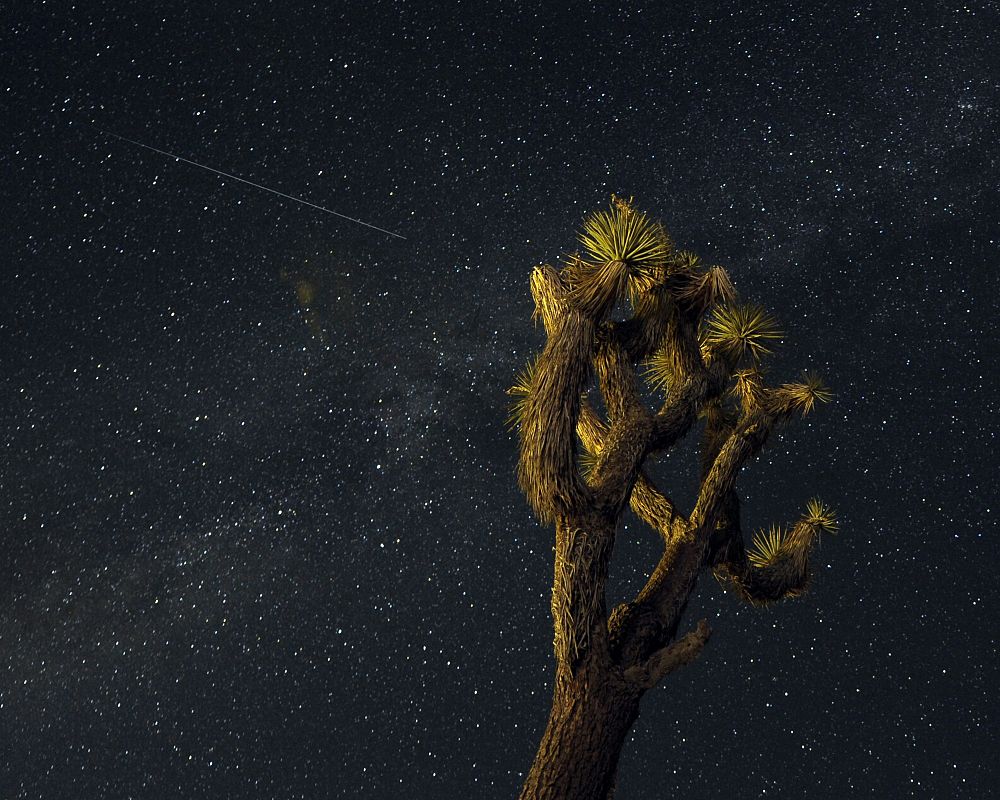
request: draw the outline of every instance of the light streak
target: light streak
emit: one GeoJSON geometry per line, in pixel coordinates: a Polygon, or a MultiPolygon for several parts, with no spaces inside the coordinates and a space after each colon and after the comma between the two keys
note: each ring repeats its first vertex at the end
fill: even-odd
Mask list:
{"type": "Polygon", "coordinates": [[[345,220],[373,229],[399,239],[406,239],[402,235],[318,205],[309,201],[302,199],[220,170],[167,151],[143,143],[93,126],[89,126],[102,134],[152,151],[214,173],[240,182],[321,211],[345,220]]]}

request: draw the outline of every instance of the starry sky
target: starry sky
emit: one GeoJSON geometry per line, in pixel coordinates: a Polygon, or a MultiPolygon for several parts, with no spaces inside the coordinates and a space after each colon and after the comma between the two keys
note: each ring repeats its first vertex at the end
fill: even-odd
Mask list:
{"type": "MultiPolygon", "coordinates": [[[[504,390],[543,336],[530,322],[529,269],[573,249],[582,218],[618,192],[664,220],[677,243],[728,269],[743,296],[767,304],[788,332],[771,372],[780,381],[814,367],[837,394],[832,404],[781,434],[741,478],[747,531],[793,520],[816,493],[840,512],[842,534],[823,539],[809,596],[768,610],[747,609],[704,578],[689,617],[707,616],[716,632],[701,659],[649,694],[622,757],[618,797],[984,797],[1000,776],[996,764],[996,425],[998,15],[991,4],[721,3],[602,5],[349,3],[313,6],[25,3],[4,24],[0,358],[0,797],[153,798],[513,797],[530,763],[548,712],[553,667],[548,602],[552,532],[535,522],[516,488],[504,390]],[[401,234],[397,239],[101,133],[131,138],[401,234]]],[[[655,535],[628,519],[615,556],[609,602],[634,594],[658,554],[655,535]]],[[[685,504],[694,496],[695,450],[689,444],[657,466],[658,481],[685,504]]]]}

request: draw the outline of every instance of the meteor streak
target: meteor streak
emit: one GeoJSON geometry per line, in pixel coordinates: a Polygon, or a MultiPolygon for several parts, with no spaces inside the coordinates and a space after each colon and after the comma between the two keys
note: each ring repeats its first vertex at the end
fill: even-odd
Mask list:
{"type": "Polygon", "coordinates": [[[406,240],[404,236],[358,219],[353,218],[305,200],[222,171],[169,152],[135,140],[91,126],[88,126],[105,135],[152,151],[217,174],[224,177],[229,178],[332,215],[378,231],[397,238],[406,240]]]}

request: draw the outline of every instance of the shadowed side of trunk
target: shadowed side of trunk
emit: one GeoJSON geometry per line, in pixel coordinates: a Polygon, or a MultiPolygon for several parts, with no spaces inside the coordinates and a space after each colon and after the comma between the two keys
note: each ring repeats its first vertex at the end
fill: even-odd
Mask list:
{"type": "Polygon", "coordinates": [[[592,666],[580,670],[577,675],[554,700],[548,723],[533,764],[520,795],[520,800],[607,800],[614,783],[619,758],[625,738],[638,716],[640,694],[629,689],[620,681],[609,681],[603,671],[592,666]]]}

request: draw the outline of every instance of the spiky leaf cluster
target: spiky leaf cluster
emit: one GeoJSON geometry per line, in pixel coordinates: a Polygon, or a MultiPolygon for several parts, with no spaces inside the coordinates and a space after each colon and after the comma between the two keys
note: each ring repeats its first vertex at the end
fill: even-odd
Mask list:
{"type": "Polygon", "coordinates": [[[703,271],[696,268],[689,268],[686,283],[682,285],[677,294],[677,299],[698,317],[714,306],[729,307],[736,303],[737,295],[735,288],[726,270],[722,267],[715,265],[703,271]]]}
{"type": "Polygon", "coordinates": [[[627,268],[632,278],[639,279],[660,268],[664,267],[672,251],[672,243],[662,224],[649,218],[645,213],[637,211],[628,203],[619,201],[614,203],[611,210],[606,212],[596,212],[587,217],[579,239],[595,263],[622,262],[627,268]]]}
{"type": "Polygon", "coordinates": [[[781,338],[782,333],[775,318],[761,306],[756,304],[742,304],[719,307],[706,322],[702,334],[704,347],[711,353],[718,353],[737,362],[747,356],[757,361],[770,352],[770,345],[773,341],[781,338]]]}
{"type": "Polygon", "coordinates": [[[585,447],[581,447],[578,454],[577,463],[582,475],[589,480],[592,473],[598,462],[600,454],[600,450],[589,450],[585,447]]]}
{"type": "Polygon", "coordinates": [[[586,218],[579,238],[587,256],[570,256],[564,273],[571,286],[571,296],[576,305],[587,313],[599,314],[621,294],[621,290],[626,288],[633,301],[663,279],[673,248],[669,235],[659,222],[634,209],[630,203],[614,197],[609,211],[594,212],[586,218]]]}
{"type": "Polygon", "coordinates": [[[769,401],[772,411],[777,414],[787,416],[799,411],[804,416],[813,410],[817,402],[824,403],[829,402],[832,398],[832,393],[825,385],[819,375],[813,372],[807,371],[803,374],[802,382],[796,383],[787,383],[771,391],[769,401]]]}
{"type": "Polygon", "coordinates": [[[528,361],[516,375],[514,383],[506,392],[513,399],[509,405],[509,411],[506,423],[510,428],[519,428],[529,403],[536,373],[538,360],[537,356],[528,361]]]}
{"type": "Polygon", "coordinates": [[[755,567],[761,569],[771,566],[791,552],[791,544],[786,531],[781,526],[774,525],[767,531],[759,531],[754,535],[752,548],[747,551],[747,556],[751,564],[755,567]]]}
{"type": "Polygon", "coordinates": [[[806,512],[802,518],[804,522],[812,526],[820,532],[835,534],[839,528],[839,524],[835,512],[818,498],[813,498],[807,502],[806,512]]]}
{"type": "Polygon", "coordinates": [[[694,252],[689,250],[676,251],[671,261],[672,265],[676,271],[683,272],[692,272],[702,265],[701,257],[694,252]]]}
{"type": "Polygon", "coordinates": [[[733,377],[733,383],[730,392],[739,402],[744,411],[750,412],[759,408],[765,395],[766,389],[764,383],[764,371],[757,365],[736,371],[733,377]]]}
{"type": "Polygon", "coordinates": [[[665,348],[661,348],[645,362],[644,378],[651,388],[666,394],[675,380],[675,360],[665,348]]]}

